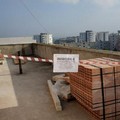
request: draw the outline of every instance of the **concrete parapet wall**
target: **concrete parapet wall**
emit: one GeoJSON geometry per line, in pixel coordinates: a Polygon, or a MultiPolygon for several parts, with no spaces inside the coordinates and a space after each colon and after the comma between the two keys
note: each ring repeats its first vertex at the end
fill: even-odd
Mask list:
{"type": "Polygon", "coordinates": [[[108,57],[120,59],[120,52],[109,51],[101,50],[90,49],[82,48],[78,48],[68,47],[57,45],[52,45],[40,44],[35,43],[31,44],[16,44],[0,45],[0,50],[2,50],[2,53],[5,54],[17,54],[17,51],[22,51],[20,52],[24,55],[32,55],[30,54],[44,58],[53,59],[53,54],[78,54],[80,55],[80,59],[89,59],[101,57],[108,57]]]}
{"type": "Polygon", "coordinates": [[[1,50],[3,54],[17,54],[17,51],[21,51],[22,54],[27,55],[31,55],[32,53],[32,44],[9,44],[7,45],[0,45],[0,50],[1,50]]]}
{"type": "Polygon", "coordinates": [[[82,48],[64,47],[66,46],[53,45],[39,44],[34,43],[36,44],[33,43],[34,50],[34,54],[37,56],[39,56],[43,58],[46,58],[53,59],[53,54],[78,54],[80,55],[80,59],[88,59],[102,57],[108,57],[120,59],[120,52],[109,51],[101,50],[90,49],[82,48]]]}
{"type": "Polygon", "coordinates": [[[8,37],[6,38],[0,38],[0,45],[13,44],[23,44],[36,43],[36,40],[33,39],[33,37],[8,37]]]}

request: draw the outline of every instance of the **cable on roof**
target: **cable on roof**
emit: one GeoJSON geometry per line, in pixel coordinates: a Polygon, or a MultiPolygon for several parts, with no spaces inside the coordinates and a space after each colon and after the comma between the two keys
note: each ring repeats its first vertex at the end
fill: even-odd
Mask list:
{"type": "Polygon", "coordinates": [[[24,0],[19,0],[24,7],[31,15],[42,28],[48,33],[49,33],[47,29],[40,23],[39,19],[37,19],[37,18],[33,13],[28,7],[25,3],[25,2],[22,1],[24,0]]]}

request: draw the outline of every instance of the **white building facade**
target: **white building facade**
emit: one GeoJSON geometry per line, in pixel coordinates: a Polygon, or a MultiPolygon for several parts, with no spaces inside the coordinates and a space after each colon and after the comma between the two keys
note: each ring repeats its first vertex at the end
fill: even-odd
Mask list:
{"type": "Polygon", "coordinates": [[[52,34],[44,33],[40,33],[40,35],[34,35],[33,39],[34,38],[35,41],[36,39],[37,43],[51,44],[53,44],[53,38],[52,34]]]}
{"type": "Polygon", "coordinates": [[[109,32],[98,32],[96,35],[96,49],[100,49],[109,50],[110,48],[109,36],[109,32]]]}
{"type": "Polygon", "coordinates": [[[95,42],[96,40],[96,36],[95,32],[92,31],[92,30],[88,30],[85,32],[81,32],[79,36],[79,42],[83,41],[84,42],[95,42]]]}
{"type": "Polygon", "coordinates": [[[109,41],[109,32],[98,32],[96,35],[96,41],[109,41]]]}
{"type": "Polygon", "coordinates": [[[40,42],[42,43],[49,44],[53,44],[53,38],[52,34],[45,33],[41,33],[40,36],[40,42]]]}
{"type": "Polygon", "coordinates": [[[94,32],[90,30],[91,31],[86,31],[86,42],[95,42],[96,40],[96,36],[95,32],[94,32]]]}

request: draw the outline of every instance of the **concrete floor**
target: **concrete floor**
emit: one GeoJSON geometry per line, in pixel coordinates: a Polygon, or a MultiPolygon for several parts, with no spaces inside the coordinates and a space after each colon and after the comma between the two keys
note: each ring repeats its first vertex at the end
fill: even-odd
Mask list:
{"type": "MultiPolygon", "coordinates": [[[[64,102],[63,105],[63,111],[61,112],[56,112],[47,84],[47,80],[52,78],[51,77],[53,76],[52,69],[52,65],[47,63],[27,62],[27,63],[23,65],[23,73],[25,73],[21,75],[17,74],[19,73],[18,69],[18,65],[14,65],[12,60],[7,60],[9,71],[10,69],[10,74],[7,74],[8,77],[9,75],[12,79],[12,83],[14,88],[15,95],[17,100],[18,106],[15,107],[15,106],[2,109],[0,109],[0,120],[88,120],[90,119],[88,114],[84,111],[76,101],[68,102],[64,102]]],[[[4,69],[0,71],[0,74],[4,74],[6,74],[5,73],[4,69]]],[[[2,75],[1,75],[0,79],[2,79],[2,75]]]]}

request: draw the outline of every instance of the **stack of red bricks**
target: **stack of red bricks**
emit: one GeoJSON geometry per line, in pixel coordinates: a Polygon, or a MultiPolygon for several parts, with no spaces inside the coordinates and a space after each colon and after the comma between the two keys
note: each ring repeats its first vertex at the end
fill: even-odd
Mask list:
{"type": "Polygon", "coordinates": [[[94,119],[99,120],[103,119],[104,120],[120,120],[120,61],[116,59],[106,58],[95,58],[97,59],[81,60],[80,62],[79,69],[78,73],[69,73],[70,77],[71,92],[72,94],[78,101],[87,111],[94,119]]]}

